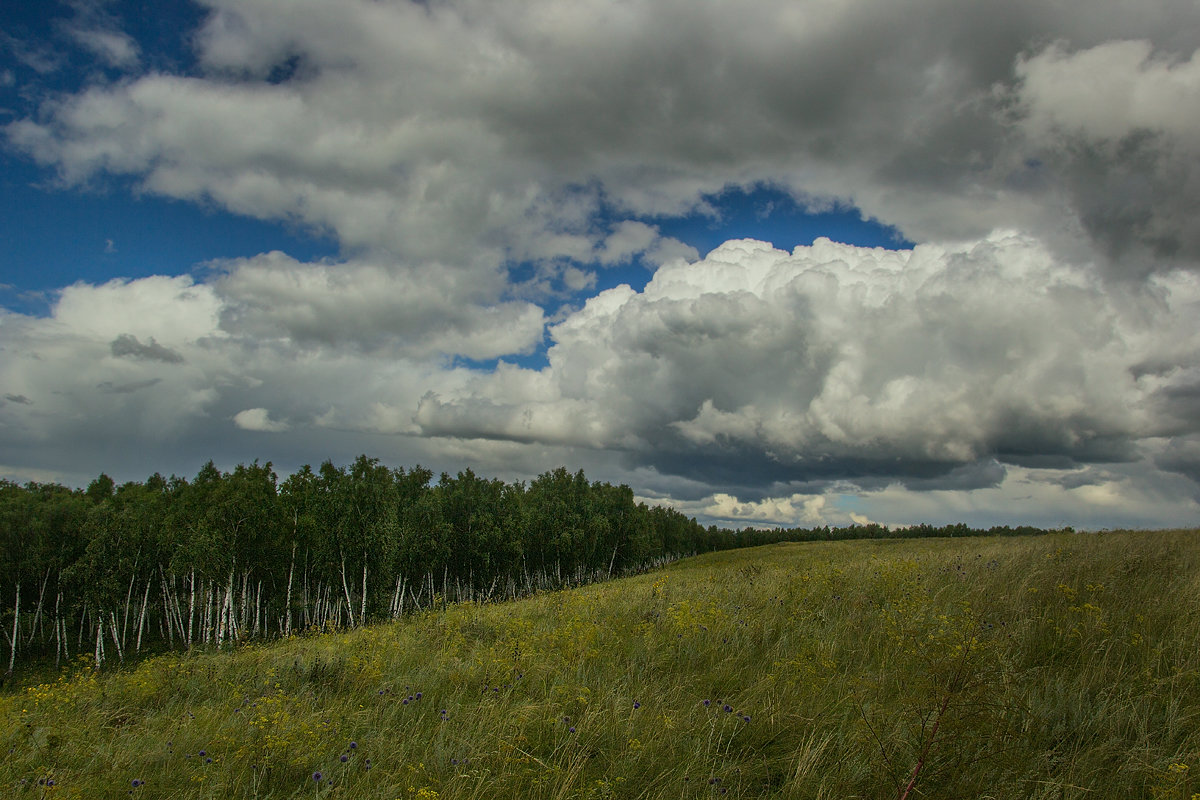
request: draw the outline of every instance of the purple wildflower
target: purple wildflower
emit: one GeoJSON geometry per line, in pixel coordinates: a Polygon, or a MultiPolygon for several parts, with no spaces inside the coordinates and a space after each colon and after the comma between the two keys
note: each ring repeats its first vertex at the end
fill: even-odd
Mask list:
{"type": "Polygon", "coordinates": [[[340,756],[340,760],[343,764],[344,763],[348,762],[349,758],[345,753],[340,756]]]}
{"type": "Polygon", "coordinates": [[[633,707],[635,710],[640,708],[640,703],[634,700],[633,707]]]}
{"type": "Polygon", "coordinates": [[[319,783],[322,779],[322,774],[319,770],[313,773],[312,778],[315,782],[319,783]]]}
{"type": "Polygon", "coordinates": [[[349,749],[353,750],[358,748],[356,747],[358,746],[356,741],[351,741],[349,744],[349,749]]]}

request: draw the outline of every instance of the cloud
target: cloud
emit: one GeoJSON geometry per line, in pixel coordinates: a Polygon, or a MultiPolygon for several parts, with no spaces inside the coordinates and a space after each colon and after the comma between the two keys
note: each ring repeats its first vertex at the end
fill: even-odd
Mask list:
{"type": "Polygon", "coordinates": [[[61,68],[65,62],[63,54],[46,44],[19,39],[4,31],[0,31],[0,47],[9,52],[18,63],[40,75],[46,75],[54,72],[61,68]]]}
{"type": "MultiPolygon", "coordinates": [[[[45,318],[0,310],[0,381],[9,397],[0,407],[0,446],[10,464],[26,463],[30,476],[48,471],[85,484],[101,470],[133,480],[155,471],[189,474],[211,457],[226,465],[267,456],[284,468],[329,458],[348,461],[362,451],[408,463],[435,463],[437,452],[418,442],[405,446],[386,437],[409,432],[420,397],[425,391],[455,392],[467,371],[449,366],[445,355],[425,342],[411,349],[424,356],[407,355],[401,338],[386,347],[368,347],[349,336],[330,340],[294,335],[284,319],[254,319],[247,292],[225,294],[227,273],[215,272],[206,284],[188,276],[115,280],[99,285],[77,283],[59,292],[45,318]],[[245,435],[247,430],[269,430],[285,424],[299,435],[280,438],[268,455],[245,435]],[[228,309],[238,309],[237,325],[228,324],[228,309]]],[[[490,335],[480,327],[470,334],[484,340],[490,335]]],[[[363,309],[349,304],[344,313],[351,317],[363,309]]],[[[454,336],[443,327],[437,336],[454,336]]],[[[499,330],[493,338],[513,335],[499,330]]]]}
{"type": "Polygon", "coordinates": [[[317,346],[347,346],[419,356],[443,354],[485,359],[532,351],[543,339],[544,317],[541,307],[522,301],[487,302],[498,291],[455,271],[430,268],[419,273],[370,261],[305,265],[278,251],[251,258],[220,262],[213,286],[223,298],[222,327],[232,333],[259,338],[285,338],[298,344],[317,346]]]}
{"type": "Polygon", "coordinates": [[[74,12],[74,17],[60,27],[62,32],[76,44],[92,54],[108,67],[128,69],[138,65],[140,48],[132,37],[119,29],[118,21],[107,9],[107,0],[71,0],[67,3],[74,12]]]}
{"type": "Polygon", "coordinates": [[[756,502],[741,502],[734,496],[724,493],[717,493],[701,510],[705,516],[721,520],[751,522],[765,522],[793,526],[825,524],[826,520],[822,512],[826,504],[824,496],[808,496],[796,494],[786,498],[769,498],[756,502]]]}
{"type": "Polygon", "coordinates": [[[1017,63],[1023,129],[1036,149],[1037,156],[1058,171],[1081,223],[1126,271],[1145,272],[1159,268],[1157,264],[1194,264],[1200,252],[1200,124],[1190,110],[1200,103],[1200,49],[1183,54],[1159,51],[1150,40],[1120,40],[1072,51],[1061,42],[1017,63]]]}
{"type": "Polygon", "coordinates": [[[268,432],[276,433],[288,430],[290,426],[286,421],[276,421],[271,419],[268,410],[264,408],[252,408],[238,412],[232,419],[238,428],[249,431],[268,432]]]}
{"type": "Polygon", "coordinates": [[[184,359],[178,352],[158,344],[152,336],[146,344],[141,343],[136,337],[128,334],[121,334],[110,343],[111,350],[113,355],[119,357],[128,357],[138,359],[156,360],[165,363],[183,363],[184,359]]]}
{"type": "Polygon", "coordinates": [[[96,388],[106,393],[113,394],[128,394],[152,387],[161,382],[161,378],[152,378],[144,380],[120,384],[115,384],[109,380],[98,384],[96,388]]]}
{"type": "Polygon", "coordinates": [[[345,301],[347,318],[365,313],[349,289],[329,285],[328,265],[306,265],[272,256],[226,265],[207,280],[156,277],[67,287],[44,319],[4,312],[0,373],[10,401],[0,407],[0,438],[9,461],[61,476],[193,470],[216,452],[232,462],[268,456],[283,469],[327,457],[349,461],[358,451],[453,471],[467,465],[517,481],[559,462],[585,468],[591,478],[636,484],[641,496],[721,524],[848,525],[856,515],[885,522],[1026,520],[1055,525],[1078,518],[1118,520],[1177,520],[1196,510],[1192,439],[1200,436],[1191,396],[1200,344],[1192,320],[1200,306],[1200,281],[1184,271],[1156,277],[1149,287],[1106,288],[1096,273],[1058,263],[1039,241],[1013,233],[951,248],[924,244],[910,251],[855,248],[822,240],[789,253],[756,241],[731,241],[698,262],[663,265],[641,293],[625,286],[601,293],[551,326],[547,367],[535,370],[502,362],[493,370],[456,368],[425,343],[406,349],[402,325],[384,347],[301,326],[284,304],[249,303],[267,290],[231,279],[242,269],[268,269],[267,287],[292,286],[294,304],[320,304],[328,292],[345,301]],[[285,431],[268,455],[246,433],[285,431]]]}
{"type": "Polygon", "coordinates": [[[670,473],[759,492],[767,476],[778,482],[853,482],[870,487],[896,481],[924,489],[998,485],[1005,472],[995,464],[1070,467],[1080,464],[1137,461],[1141,440],[1196,429],[1200,422],[1173,411],[1172,399],[1192,385],[1185,373],[1137,374],[1139,365],[1161,359],[1175,364],[1200,356],[1200,336],[1185,321],[1200,300],[1200,285],[1185,273],[1161,280],[1153,290],[1111,291],[1087,269],[1062,265],[1038,241],[1014,234],[999,234],[958,248],[921,245],[910,251],[856,248],[821,240],[788,253],[754,240],[728,242],[699,263],[663,266],[642,293],[623,287],[603,292],[550,330],[549,367],[535,371],[508,366],[465,385],[458,396],[426,394],[415,419],[427,435],[496,438],[615,449],[670,473]]]}
{"type": "Polygon", "coordinates": [[[135,41],[127,34],[111,30],[70,27],[67,32],[75,42],[102,60],[107,66],[126,68],[135,66],[138,62],[139,49],[135,41]]]}
{"type": "MultiPolygon", "coordinates": [[[[898,5],[866,0],[801,7],[783,0],[746,4],[588,0],[565,9],[543,2],[374,3],[367,0],[209,0],[210,14],[195,38],[200,70],[189,77],[156,73],[46,101],[39,116],[7,126],[9,141],[75,183],[108,173],[135,176],[145,191],[220,205],[242,215],[299,222],[332,233],[347,248],[390,251],[400,262],[489,276],[510,260],[565,259],[606,264],[679,246],[652,240],[648,218],[706,208],[706,198],[728,187],[771,183],[818,207],[848,202],[917,241],[977,239],[998,226],[1026,229],[1067,252],[1098,247],[1115,254],[1126,237],[1145,244],[1151,255],[1192,253],[1196,154],[1187,109],[1193,106],[1197,12],[1191,2],[1112,0],[1087,13],[1030,0],[964,4],[933,0],[898,5]],[[1081,75],[1105,76],[1078,92],[1081,75]],[[1083,149],[1059,141],[1065,130],[1083,149]]],[[[1111,269],[1142,274],[1160,269],[1152,258],[1127,265],[1117,257],[1111,269]]]]}
{"type": "MultiPolygon", "coordinates": [[[[191,70],[136,72],[142,56],[99,4],[78,3],[66,33],[108,65],[132,71],[117,81],[94,74],[76,91],[41,95],[36,111],[3,127],[8,143],[72,185],[114,184],[318,232],[340,245],[338,258],[309,264],[279,251],[214,262],[194,275],[66,286],[44,319],[1,311],[0,379],[11,398],[0,410],[0,443],[8,460],[64,474],[87,463],[104,470],[117,447],[188,468],[217,452],[255,459],[246,431],[288,425],[276,462],[366,451],[454,467],[467,461],[519,479],[566,460],[713,519],[783,523],[789,519],[913,521],[913,514],[1020,515],[1048,519],[1081,504],[1160,519],[1194,510],[1200,299],[1200,153],[1196,117],[1200,16],[1193,0],[1106,0],[1086,9],[1034,0],[701,3],[678,0],[455,0],[434,4],[341,0],[208,0],[191,70]],[[705,256],[666,231],[680,214],[719,216],[722,191],[761,186],[784,192],[811,209],[855,208],[919,243],[912,251],[866,250],[822,241],[787,252],[757,241],[731,241],[705,256]],[[608,268],[657,268],[644,290],[622,285],[589,297],[608,268]],[[548,365],[538,370],[505,363],[538,351],[549,336],[548,365]]],[[[30,69],[59,70],[64,59],[3,34],[2,45],[30,69]]]]}

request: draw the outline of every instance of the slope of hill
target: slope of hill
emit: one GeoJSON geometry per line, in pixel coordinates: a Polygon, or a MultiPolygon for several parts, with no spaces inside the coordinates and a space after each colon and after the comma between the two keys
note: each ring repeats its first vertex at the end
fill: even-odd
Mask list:
{"type": "Polygon", "coordinates": [[[571,798],[1122,797],[1193,798],[1200,789],[1200,534],[1171,533],[1060,534],[1034,538],[861,541],[781,545],[695,557],[654,573],[505,604],[454,604],[391,624],[214,652],[155,657],[127,670],[97,676],[81,666],[57,681],[0,695],[0,787],[16,798],[571,798]]]}

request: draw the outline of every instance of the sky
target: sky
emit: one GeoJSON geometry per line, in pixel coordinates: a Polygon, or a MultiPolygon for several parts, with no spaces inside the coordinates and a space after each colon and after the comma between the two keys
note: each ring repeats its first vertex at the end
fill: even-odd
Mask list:
{"type": "Polygon", "coordinates": [[[1194,0],[810,0],[59,0],[16,0],[0,28],[0,479],[85,485],[102,471],[121,481],[269,460],[279,473],[365,453],[389,464],[526,481],[561,464],[713,524],[736,527],[943,523],[1156,528],[1200,525],[1200,8],[1194,0]]]}

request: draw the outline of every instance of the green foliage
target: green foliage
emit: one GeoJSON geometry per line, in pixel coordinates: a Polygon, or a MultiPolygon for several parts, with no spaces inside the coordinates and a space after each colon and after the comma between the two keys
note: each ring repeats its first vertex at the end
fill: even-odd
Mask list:
{"type": "Polygon", "coordinates": [[[242,465],[225,474],[209,461],[192,481],[154,477],[118,486],[103,474],[81,492],[50,484],[0,484],[0,626],[7,632],[10,663],[44,666],[52,657],[56,665],[87,648],[97,669],[115,652],[120,660],[165,647],[192,648],[363,624],[457,599],[512,597],[635,571],[694,552],[737,543],[729,531],[722,542],[677,512],[636,504],[630,488],[588,482],[582,472],[550,471],[528,486],[481,478],[468,469],[431,485],[432,473],[422,468],[392,470],[364,454],[345,469],[327,461],[315,472],[305,465],[280,485],[270,463],[242,465]]]}

